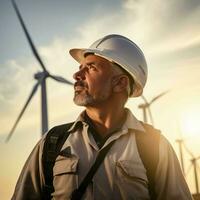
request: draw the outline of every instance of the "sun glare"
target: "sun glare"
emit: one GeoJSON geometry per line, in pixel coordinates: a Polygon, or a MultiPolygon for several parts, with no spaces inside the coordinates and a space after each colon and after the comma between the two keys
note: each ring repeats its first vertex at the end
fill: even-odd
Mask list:
{"type": "Polygon", "coordinates": [[[193,110],[188,110],[182,113],[180,119],[180,125],[181,131],[184,135],[191,136],[200,136],[200,112],[199,110],[191,109],[193,110]]]}

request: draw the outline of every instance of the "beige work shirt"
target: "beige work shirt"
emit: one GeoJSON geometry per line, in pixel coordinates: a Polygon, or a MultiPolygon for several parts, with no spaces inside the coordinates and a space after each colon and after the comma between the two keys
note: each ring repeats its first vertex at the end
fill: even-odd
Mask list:
{"type": "MultiPolygon", "coordinates": [[[[53,183],[55,191],[52,195],[55,200],[68,200],[73,190],[77,188],[94,162],[99,151],[114,140],[116,140],[103,161],[93,178],[92,182],[88,187],[82,199],[89,200],[145,200],[150,199],[148,191],[148,180],[146,175],[146,171],[141,160],[138,152],[135,138],[135,134],[144,134],[141,132],[134,133],[134,129],[144,131],[144,129],[140,122],[134,117],[130,110],[127,109],[127,118],[121,129],[109,137],[101,149],[99,149],[92,135],[88,130],[88,125],[82,119],[81,114],[71,128],[72,132],[64,144],[61,151],[63,153],[57,157],[53,170],[53,183]],[[79,120],[83,124],[82,128],[76,129],[76,124],[79,120]]],[[[159,160],[156,173],[155,182],[155,189],[159,200],[188,200],[192,199],[190,192],[183,176],[176,156],[171,146],[164,136],[161,134],[159,148],[159,160]]],[[[22,171],[16,186],[12,199],[22,200],[23,199],[41,199],[42,187],[44,184],[44,178],[42,166],[42,153],[44,141],[46,136],[44,136],[35,147],[28,159],[22,171]]]]}

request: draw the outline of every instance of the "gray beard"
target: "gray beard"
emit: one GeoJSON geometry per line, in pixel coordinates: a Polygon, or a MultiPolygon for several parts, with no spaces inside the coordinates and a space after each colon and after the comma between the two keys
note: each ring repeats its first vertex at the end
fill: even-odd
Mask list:
{"type": "Polygon", "coordinates": [[[105,101],[109,96],[109,94],[108,93],[104,93],[104,94],[98,97],[98,99],[95,98],[91,95],[87,93],[83,94],[76,94],[75,93],[74,98],[73,100],[76,105],[81,106],[93,106],[98,103],[105,101]]]}
{"type": "Polygon", "coordinates": [[[85,95],[81,94],[76,94],[75,93],[74,98],[73,100],[76,105],[81,106],[86,106],[93,105],[95,101],[95,100],[92,96],[88,94],[83,94],[85,95]]]}

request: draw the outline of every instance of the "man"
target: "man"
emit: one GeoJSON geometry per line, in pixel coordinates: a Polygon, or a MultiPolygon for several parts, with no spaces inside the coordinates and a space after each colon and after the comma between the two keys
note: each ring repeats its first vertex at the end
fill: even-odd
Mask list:
{"type": "MultiPolygon", "coordinates": [[[[109,145],[111,146],[99,166],[83,193],[82,199],[108,200],[113,199],[113,200],[122,199],[126,200],[135,199],[137,200],[150,199],[149,182],[147,175],[147,171],[140,156],[136,143],[137,134],[145,134],[145,130],[144,125],[135,118],[131,111],[124,107],[126,102],[129,97],[135,97],[141,95],[147,79],[147,68],[144,56],[138,46],[127,38],[119,35],[109,35],[98,40],[91,45],[89,49],[74,49],[70,50],[70,54],[80,63],[79,69],[74,75],[75,82],[74,87],[74,102],[78,105],[86,108],[69,128],[70,134],[64,142],[61,148],[60,153],[56,158],[53,168],[53,186],[54,190],[51,194],[51,199],[70,199],[85,177],[95,160],[98,154],[109,145]]],[[[164,137],[160,134],[158,153],[158,163],[156,167],[155,178],[155,199],[162,200],[188,200],[192,199],[188,188],[182,173],[176,156],[171,146],[164,137]]],[[[36,146],[27,161],[23,169],[15,189],[13,199],[44,199],[43,190],[45,183],[43,161],[42,163],[43,148],[47,136],[45,135],[36,146]]]]}

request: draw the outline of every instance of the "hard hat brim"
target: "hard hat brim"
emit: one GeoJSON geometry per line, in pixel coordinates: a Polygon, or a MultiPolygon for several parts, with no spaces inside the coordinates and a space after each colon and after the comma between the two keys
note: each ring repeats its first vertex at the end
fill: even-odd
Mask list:
{"type": "Polygon", "coordinates": [[[129,73],[130,73],[134,80],[135,84],[134,88],[133,89],[133,93],[128,97],[137,97],[142,95],[143,89],[141,85],[136,81],[136,77],[131,73],[127,71],[126,67],[117,62],[107,55],[104,54],[103,51],[96,49],[76,48],[72,48],[74,49],[70,49],[69,54],[79,63],[81,63],[85,57],[86,54],[89,53],[94,53],[94,54],[104,58],[110,61],[110,62],[114,62],[121,66],[121,67],[129,73]]]}

